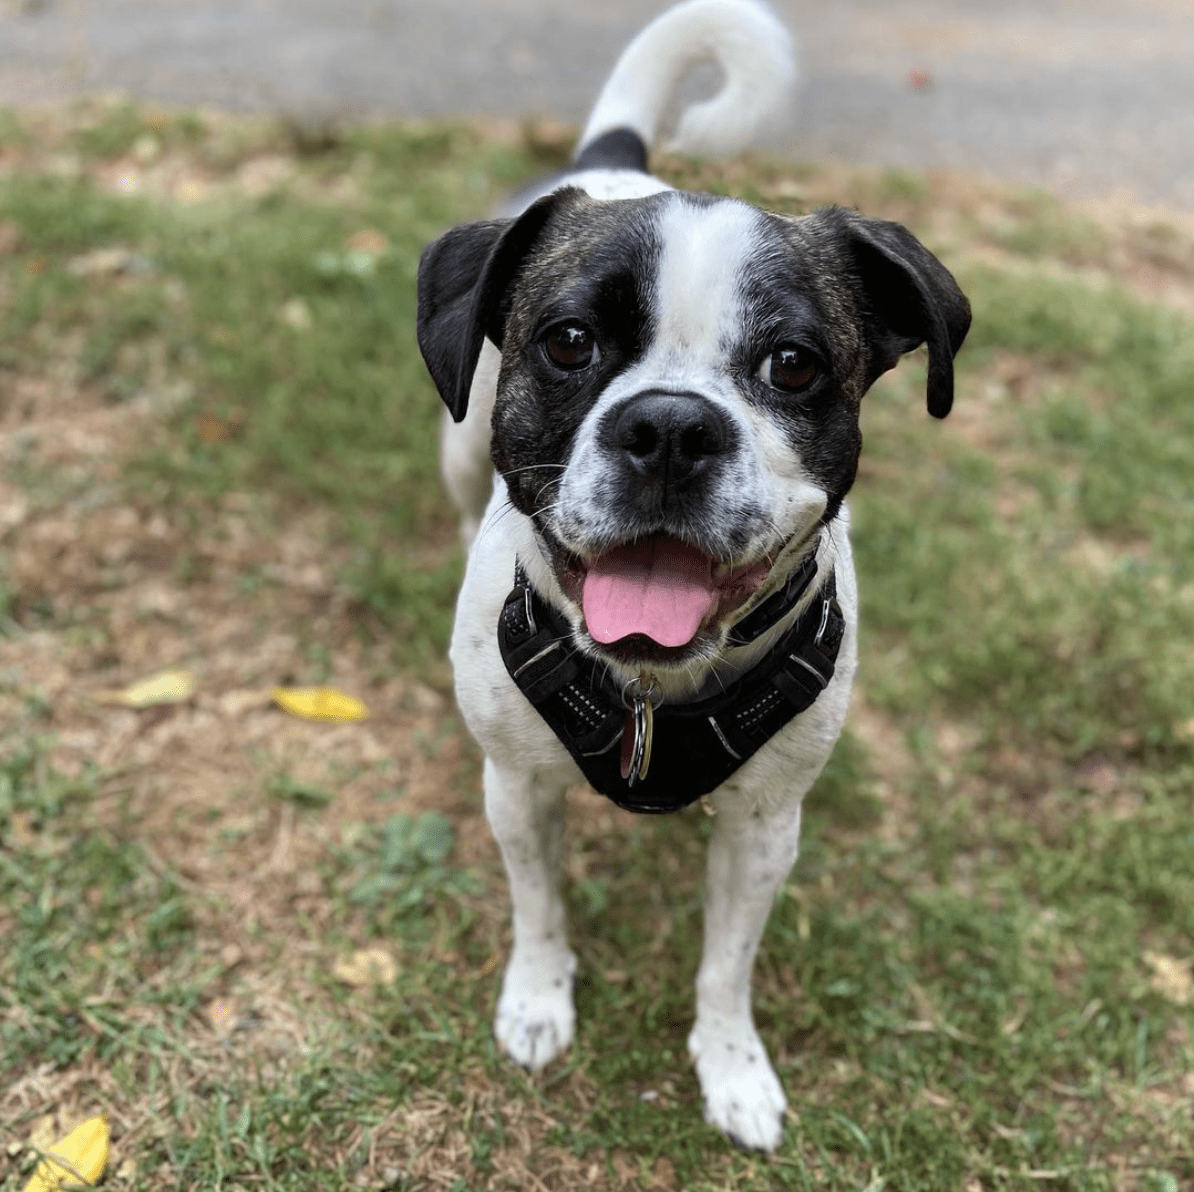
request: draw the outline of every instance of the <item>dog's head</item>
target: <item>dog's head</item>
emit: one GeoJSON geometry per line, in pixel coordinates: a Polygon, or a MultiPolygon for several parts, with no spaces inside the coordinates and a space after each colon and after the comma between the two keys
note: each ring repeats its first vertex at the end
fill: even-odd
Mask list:
{"type": "Polygon", "coordinates": [[[797,218],[768,214],[736,200],[668,191],[644,198],[598,202],[573,187],[536,201],[518,220],[476,223],[451,230],[427,248],[420,267],[418,336],[427,366],[454,419],[463,419],[482,343],[489,338],[503,353],[493,420],[492,457],[516,508],[533,520],[564,592],[577,604],[594,647],[623,662],[683,663],[720,649],[728,626],[773,589],[821,526],[834,517],[854,480],[860,448],[859,407],[864,393],[902,354],[928,344],[928,411],[943,418],[953,404],[953,361],[970,325],[969,305],[948,271],[905,228],[836,208],[797,218]]]}

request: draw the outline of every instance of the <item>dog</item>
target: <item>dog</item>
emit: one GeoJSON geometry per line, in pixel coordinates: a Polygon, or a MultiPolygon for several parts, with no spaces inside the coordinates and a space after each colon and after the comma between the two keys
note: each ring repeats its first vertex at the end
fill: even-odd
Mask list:
{"type": "Polygon", "coordinates": [[[802,801],[842,730],[856,664],[857,597],[846,502],[860,453],[859,407],[865,391],[906,353],[927,344],[927,410],[944,418],[953,402],[953,361],[970,325],[970,306],[948,270],[904,227],[833,207],[798,217],[768,213],[735,199],[678,191],[648,174],[647,159],[680,79],[695,60],[712,55],[725,75],[721,91],[681,112],[673,145],[684,152],[734,151],[787,103],[795,80],[793,41],[775,16],[757,0],[688,0],[659,15],[627,47],[595,104],[569,173],[526,195],[507,215],[450,229],[425,249],[418,274],[418,346],[446,408],[443,467],[469,549],[450,648],[460,712],[484,752],[484,809],[503,855],[513,904],[513,941],[493,1025],[501,1049],[531,1071],[545,1067],[574,1039],[573,972],[559,877],[565,789],[583,777],[620,806],[644,813],[672,812],[701,799],[715,817],[708,858],[703,951],[689,1042],[708,1120],[744,1147],[772,1151],[781,1142],[786,1097],[752,1020],[751,970],[773,899],[797,857],[802,801]]]}

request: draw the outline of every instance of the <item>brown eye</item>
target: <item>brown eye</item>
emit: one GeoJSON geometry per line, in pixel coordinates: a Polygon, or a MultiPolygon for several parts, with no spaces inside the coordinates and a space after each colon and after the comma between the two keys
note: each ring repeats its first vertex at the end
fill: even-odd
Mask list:
{"type": "Polygon", "coordinates": [[[794,345],[782,345],[763,360],[757,374],[761,381],[783,392],[797,393],[809,387],[818,378],[820,371],[819,362],[809,351],[794,345]]]}
{"type": "Polygon", "coordinates": [[[598,349],[592,332],[581,324],[563,323],[549,329],[543,341],[545,351],[551,362],[561,369],[575,371],[589,367],[598,357],[598,349]]]}

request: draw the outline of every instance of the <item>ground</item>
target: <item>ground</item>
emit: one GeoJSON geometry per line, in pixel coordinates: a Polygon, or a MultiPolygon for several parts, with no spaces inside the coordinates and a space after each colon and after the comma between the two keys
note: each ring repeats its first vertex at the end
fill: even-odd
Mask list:
{"type": "Polygon", "coordinates": [[[435,397],[410,347],[411,285],[418,246],[446,221],[481,212],[498,187],[559,156],[568,132],[551,126],[321,130],[106,105],[9,120],[0,143],[0,591],[0,935],[10,942],[0,965],[0,1187],[23,1187],[39,1150],[88,1114],[108,1113],[115,1146],[105,1183],[125,1187],[661,1188],[1176,1188],[1194,1186],[1194,979],[1188,635],[1194,610],[1188,476],[1191,282],[1194,228],[1127,209],[1078,209],[948,176],[869,174],[756,159],[732,168],[667,162],[677,179],[794,209],[833,198],[911,223],[959,273],[977,311],[953,417],[930,425],[913,363],[871,394],[855,510],[864,597],[864,665],[847,737],[811,802],[804,854],[776,909],[757,973],[759,1020],[793,1104],[784,1149],[773,1159],[736,1153],[704,1125],[684,1047],[699,926],[702,813],[645,823],[579,787],[570,798],[570,895],[580,968],[580,1035],[569,1059],[532,1080],[497,1056],[487,1029],[509,933],[501,866],[480,812],[478,755],[454,712],[443,647],[459,556],[453,520],[434,484],[435,397]],[[365,701],[368,719],[336,724],[296,719],[270,699],[275,686],[330,685],[365,701]],[[111,701],[132,683],[173,667],[194,674],[189,698],[136,709],[111,701]]]}

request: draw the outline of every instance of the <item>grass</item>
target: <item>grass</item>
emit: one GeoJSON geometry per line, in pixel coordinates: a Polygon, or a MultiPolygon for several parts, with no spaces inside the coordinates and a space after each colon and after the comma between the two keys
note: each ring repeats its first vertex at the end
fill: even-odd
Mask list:
{"type": "Polygon", "coordinates": [[[1166,302],[1193,246],[1184,227],[1076,213],[1043,196],[982,192],[959,180],[833,171],[770,161],[663,163],[672,178],[791,210],[832,199],[907,222],[942,252],[972,298],[976,316],[950,420],[930,424],[915,360],[884,380],[866,401],[864,465],[852,500],[864,619],[862,675],[852,725],[810,801],[802,856],[774,911],[757,971],[756,1015],[794,1106],[783,1150],[773,1158],[737,1153],[700,1121],[698,1091],[685,1051],[698,942],[705,822],[698,811],[660,822],[624,816],[583,790],[573,799],[569,895],[579,960],[579,1038],[567,1059],[533,1080],[497,1056],[488,1028],[507,939],[505,882],[479,813],[479,761],[453,714],[443,654],[460,562],[453,522],[435,482],[438,404],[413,348],[413,278],[422,243],[560,155],[552,132],[429,126],[309,129],[115,106],[0,120],[0,939],[0,1189],[22,1188],[46,1138],[103,1109],[114,1125],[107,1185],[141,1189],[495,1188],[1174,1189],[1194,1186],[1194,720],[1194,537],[1188,457],[1194,430],[1194,339],[1189,312],[1166,302]],[[374,714],[364,726],[310,726],[225,701],[279,681],[339,683],[363,695],[374,714]],[[93,694],[174,663],[195,668],[201,691],[187,706],[128,711],[96,703],[93,694]],[[393,970],[377,983],[342,964],[380,948],[393,970]]]}

